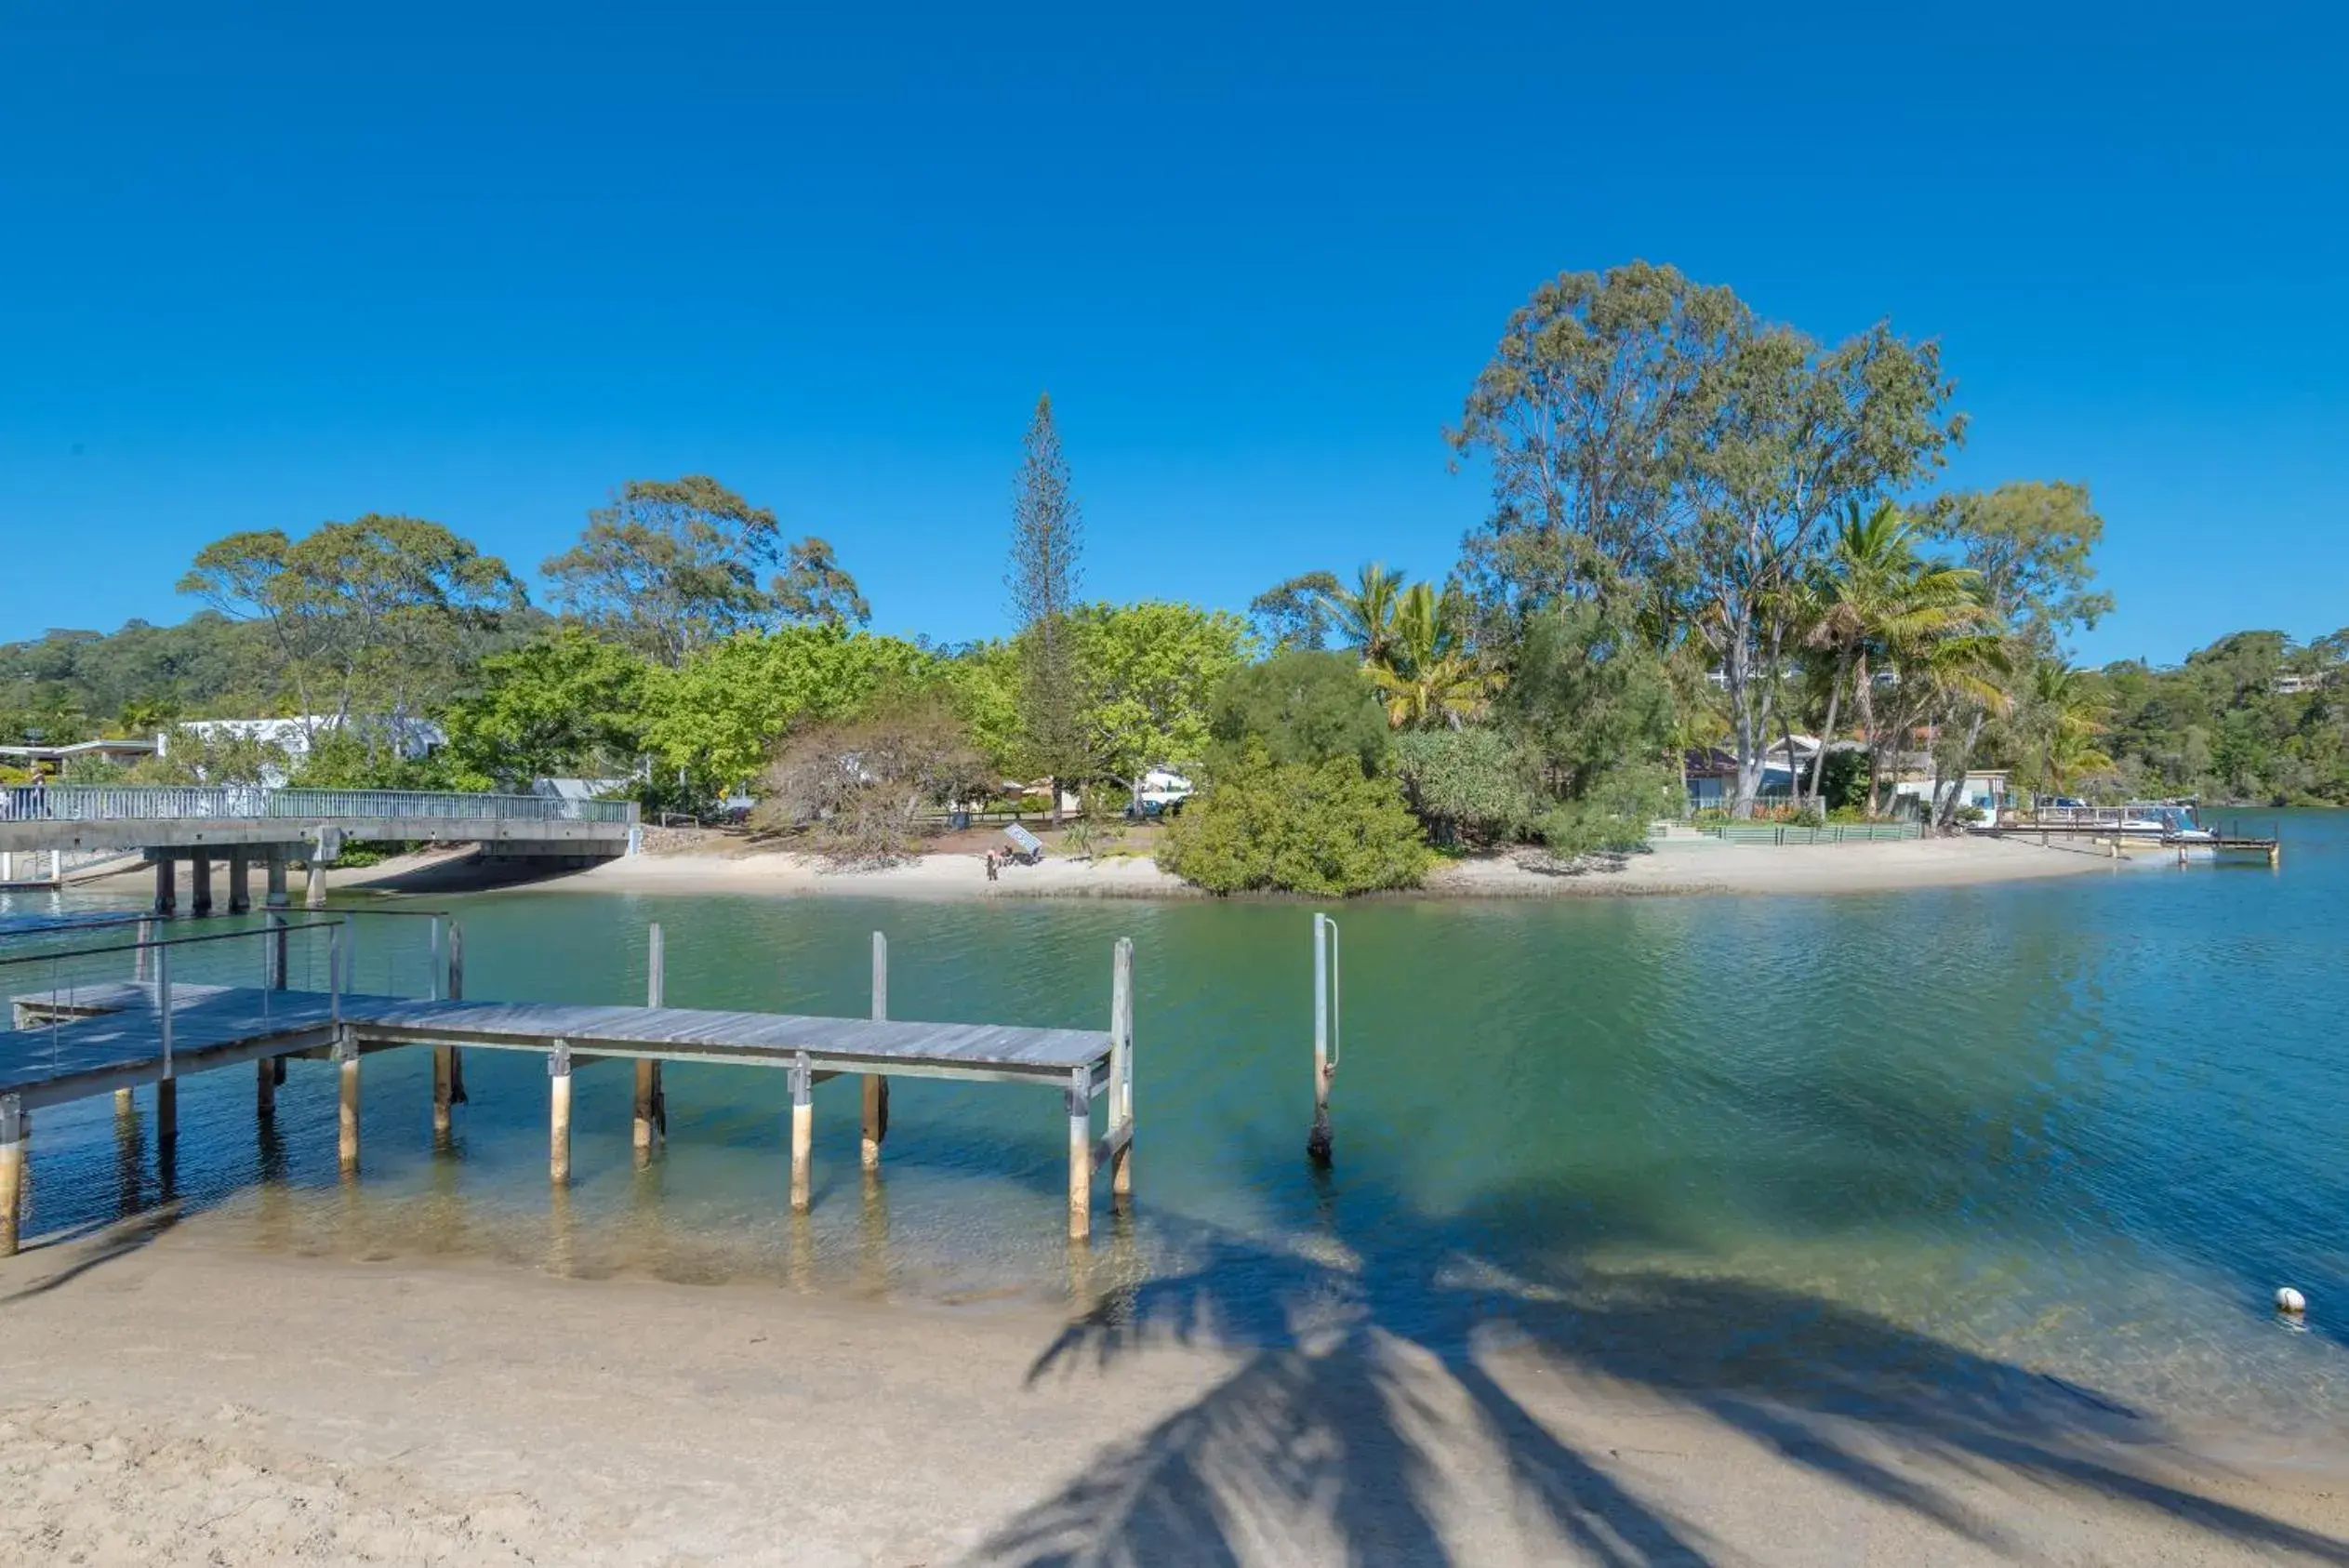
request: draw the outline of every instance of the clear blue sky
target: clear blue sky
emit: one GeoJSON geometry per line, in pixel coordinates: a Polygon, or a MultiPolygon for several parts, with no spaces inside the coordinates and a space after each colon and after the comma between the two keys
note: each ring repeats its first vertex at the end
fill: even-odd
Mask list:
{"type": "Polygon", "coordinates": [[[1349,7],[1315,13],[1224,6],[1016,7],[106,5],[96,1],[0,15],[0,637],[187,614],[170,585],[196,547],[225,531],[395,511],[441,520],[529,572],[619,480],[708,471],[837,546],[887,629],[956,639],[1001,631],[1008,483],[1036,392],[1053,392],[1089,521],[1088,589],[1107,598],[1174,595],[1234,607],[1283,575],[1374,559],[1440,575],[1486,501],[1480,477],[1449,473],[1440,435],[1513,307],[1546,274],[1647,257],[1734,287],[1762,313],[1832,338],[1878,319],[1942,341],[1974,432],[1950,480],[2085,479],[2109,523],[2103,566],[2120,609],[2080,651],[2168,660],[2231,628],[2273,625],[2303,638],[2349,622],[2348,148],[2339,79],[2349,27],[2318,7],[1873,7],[1791,21],[1799,7],[1349,7]]]}

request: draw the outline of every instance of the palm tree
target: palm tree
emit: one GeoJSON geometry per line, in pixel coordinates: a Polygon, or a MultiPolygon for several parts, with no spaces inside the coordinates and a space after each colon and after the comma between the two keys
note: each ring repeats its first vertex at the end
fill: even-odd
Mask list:
{"type": "Polygon", "coordinates": [[[1360,652],[1365,665],[1375,665],[1387,657],[1394,638],[1396,620],[1407,574],[1388,572],[1381,563],[1370,563],[1360,568],[1357,585],[1353,590],[1340,589],[1331,596],[1331,605],[1346,643],[1360,652]]]}
{"type": "Polygon", "coordinates": [[[2114,761],[2098,746],[2096,737],[2103,733],[2104,704],[2087,684],[2085,673],[2058,659],[2042,659],[2034,664],[2023,698],[2023,714],[2019,724],[2027,745],[2038,751],[2038,775],[2054,793],[2067,793],[2073,778],[2111,770],[2114,761]]]}
{"type": "MultiPolygon", "coordinates": [[[[1851,692],[1870,755],[1869,814],[1877,813],[1877,789],[1887,729],[1878,711],[1878,675],[1931,675],[1940,644],[1976,633],[1989,622],[1975,572],[1918,556],[1914,527],[1897,506],[1887,500],[1864,512],[1856,501],[1849,507],[1812,590],[1814,605],[1805,643],[1826,658],[1828,672],[1825,721],[1810,779],[1810,798],[1818,800],[1826,746],[1833,737],[1844,693],[1851,692]]],[[[1952,650],[1941,663],[1950,672],[1973,668],[1984,649],[1952,650]]]]}
{"type": "Polygon", "coordinates": [[[1448,724],[1455,728],[1485,715],[1493,684],[1467,644],[1467,603],[1455,590],[1439,594],[1425,582],[1411,585],[1397,597],[1382,655],[1365,661],[1373,681],[1386,700],[1390,725],[1400,728],[1448,724]]]}

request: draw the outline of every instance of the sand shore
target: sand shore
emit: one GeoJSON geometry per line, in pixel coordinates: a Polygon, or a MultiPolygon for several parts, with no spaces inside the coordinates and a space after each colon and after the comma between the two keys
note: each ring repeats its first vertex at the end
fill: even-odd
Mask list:
{"type": "MultiPolygon", "coordinates": [[[[1807,895],[1896,891],[2129,870],[2098,854],[2011,842],[1956,839],[1803,846],[1685,844],[1559,869],[1532,854],[1479,856],[1439,865],[1416,897],[1496,898],[1701,893],[1807,895]]],[[[1087,861],[1050,856],[1040,866],[1008,866],[989,884],[979,850],[942,851],[883,869],[843,870],[788,851],[692,851],[643,854],[537,882],[551,889],[690,894],[710,893],[966,899],[1046,897],[1186,898],[1204,896],[1141,854],[1087,861]]],[[[335,874],[336,885],[404,891],[455,891],[470,874],[462,863],[402,861],[335,874]]]]}
{"type": "MultiPolygon", "coordinates": [[[[368,866],[334,868],[327,876],[332,889],[418,895],[449,894],[513,885],[557,891],[907,898],[940,900],[1006,898],[1200,898],[1208,895],[1159,868],[1147,852],[1085,859],[1051,855],[1039,866],[1005,866],[995,883],[986,880],[982,849],[953,847],[881,869],[839,870],[807,855],[753,848],[710,833],[693,847],[662,849],[580,869],[547,869],[526,860],[483,860],[468,846],[423,851],[368,866]]],[[[2117,875],[2159,869],[2158,857],[2115,862],[2101,851],[1976,837],[1788,847],[1679,843],[1639,854],[1597,857],[1571,868],[1550,864],[1535,852],[1488,854],[1440,862],[1408,897],[1506,898],[1718,894],[1804,896],[1879,893],[2083,875],[2117,875]]],[[[138,897],[152,884],[141,868],[83,883],[84,889],[138,897]]]]}
{"type": "Polygon", "coordinates": [[[522,1268],[249,1253],[208,1234],[210,1220],[157,1214],[0,1264],[0,1538],[19,1563],[851,1564],[1161,1564],[1872,1563],[2349,1561],[2349,1504],[2335,1458],[2236,1442],[2227,1464],[2068,1389],[2023,1374],[1990,1388],[1887,1381],[1863,1397],[1850,1370],[1718,1389],[1640,1372],[1640,1361],[1556,1353],[1536,1316],[1492,1321],[1457,1349],[1390,1335],[1376,1322],[1236,1346],[1177,1333],[1146,1293],[1086,1321],[1034,1304],[905,1305],[751,1287],[561,1279],[522,1268]]]}

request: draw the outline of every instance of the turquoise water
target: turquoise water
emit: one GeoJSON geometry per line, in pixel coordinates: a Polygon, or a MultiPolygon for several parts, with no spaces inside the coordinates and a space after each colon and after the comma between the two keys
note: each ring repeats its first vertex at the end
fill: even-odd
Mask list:
{"type": "MultiPolygon", "coordinates": [[[[935,903],[519,892],[437,900],[464,924],[471,997],[641,999],[645,924],[666,927],[671,1003],[863,1014],[871,931],[890,937],[892,1015],[1101,1027],[1114,937],[1137,945],[1137,1204],[1076,1256],[1062,1239],[1066,1127],[1055,1091],[900,1081],[881,1182],[862,1180],[853,1080],[817,1089],[816,1213],[796,1225],[785,1211],[784,1077],[756,1070],[670,1067],[669,1142],[645,1170],[631,1161],[628,1067],[583,1069],[569,1192],[548,1191],[542,1060],[473,1051],[454,1147],[433,1151],[423,1052],[367,1058],[361,1181],[336,1180],[332,1070],[297,1062],[271,1138],[257,1137],[249,1073],[206,1074],[184,1085],[175,1195],[256,1245],[369,1256],[447,1253],[562,1270],[961,1299],[1086,1293],[1195,1310],[1241,1338],[1326,1307],[1367,1311],[1392,1332],[1441,1344],[1541,1307],[1543,1332],[1615,1373],[1700,1381],[1787,1350],[1902,1363],[1926,1380],[2041,1372],[2134,1405],[2297,1428],[2337,1421],[2349,1383],[2349,1071],[2340,1029],[2349,1003],[2349,821],[2288,813],[2283,869],[2133,865],[2056,881],[1868,897],[1374,903],[1345,908],[1346,1028],[1333,1173],[1309,1172],[1309,911],[1298,904],[935,903]],[[2311,1297],[2307,1333],[2278,1323],[2267,1303],[2282,1282],[2311,1297]]],[[[33,1228],[55,1232],[158,1203],[151,1148],[102,1101],[43,1114],[36,1142],[33,1228]]],[[[359,987],[422,985],[421,931],[376,921],[362,943],[359,987]]]]}

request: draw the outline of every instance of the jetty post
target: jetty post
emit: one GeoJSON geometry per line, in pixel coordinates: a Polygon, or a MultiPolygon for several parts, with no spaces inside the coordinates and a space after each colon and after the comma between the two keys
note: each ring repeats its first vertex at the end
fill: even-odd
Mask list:
{"type": "MultiPolygon", "coordinates": [[[[885,1074],[869,1073],[862,1076],[862,1128],[860,1149],[861,1167],[867,1171],[878,1170],[888,1123],[889,1084],[885,1074]]],[[[887,941],[884,934],[876,930],[872,935],[870,1019],[877,1022],[887,1019],[887,941]]]]}
{"type": "Polygon", "coordinates": [[[1314,1055],[1313,1090],[1314,1110],[1307,1146],[1308,1158],[1315,1165],[1326,1167],[1333,1162],[1330,1092],[1338,1063],[1337,1009],[1334,1005],[1339,979],[1337,924],[1333,919],[1318,911],[1313,915],[1314,1055]]]}
{"type": "Polygon", "coordinates": [[[560,1038],[555,1040],[547,1064],[550,1077],[550,1183],[558,1188],[567,1185],[570,1178],[573,1059],[568,1042],[560,1038]]]}
{"type": "Polygon", "coordinates": [[[249,868],[248,853],[244,847],[231,847],[228,852],[228,912],[232,915],[247,913],[250,908],[249,868]]]}
{"type": "MultiPolygon", "coordinates": [[[[665,1131],[660,1062],[654,1057],[639,1057],[634,1064],[634,1096],[632,1144],[639,1165],[648,1160],[658,1132],[665,1131]]],[[[664,1005],[665,979],[665,950],[662,927],[657,923],[650,924],[648,935],[647,1007],[659,1008],[664,1005]]]]}
{"type": "Polygon", "coordinates": [[[172,984],[170,975],[170,948],[161,945],[154,950],[154,989],[161,1075],[155,1086],[155,1118],[159,1179],[166,1194],[171,1190],[176,1174],[177,1122],[176,1103],[177,1086],[173,1062],[174,1030],[172,984]]]}
{"type": "Polygon", "coordinates": [[[19,1250],[20,1223],[30,1123],[19,1096],[0,1096],[0,1256],[14,1256],[19,1250]]]}
{"type": "Polygon", "coordinates": [[[191,910],[196,918],[207,917],[213,912],[212,857],[208,852],[198,850],[191,856],[191,910]]]}
{"type": "Polygon", "coordinates": [[[1070,1241],[1081,1242],[1089,1241],[1091,1216],[1091,1177],[1094,1161],[1090,1117],[1091,1072],[1084,1067],[1071,1069],[1066,1096],[1068,1118],[1068,1233],[1070,1241]]]}
{"type": "Polygon", "coordinates": [[[1113,969],[1110,1080],[1111,1189],[1113,1202],[1131,1198],[1134,1113],[1133,1092],[1133,950],[1131,937],[1120,937],[1113,950],[1113,969]]]}
{"type": "Polygon", "coordinates": [[[338,1028],[333,1055],[338,1065],[338,1173],[347,1179],[358,1175],[360,1156],[360,1112],[361,1096],[360,1054],[355,1029],[347,1024],[338,1028]]]}
{"type": "Polygon", "coordinates": [[[791,1213],[804,1215],[809,1211],[811,1191],[813,1065],[807,1052],[798,1052],[789,1070],[791,1098],[790,1203],[791,1213]]]}
{"type": "MultiPolygon", "coordinates": [[[[463,1082],[461,1048],[450,1045],[436,1045],[431,1048],[433,1067],[433,1125],[436,1146],[445,1144],[452,1130],[451,1107],[468,1102],[463,1082]]],[[[453,920],[449,924],[446,939],[446,976],[445,996],[449,1001],[462,1001],[464,966],[461,924],[453,920]]]]}

